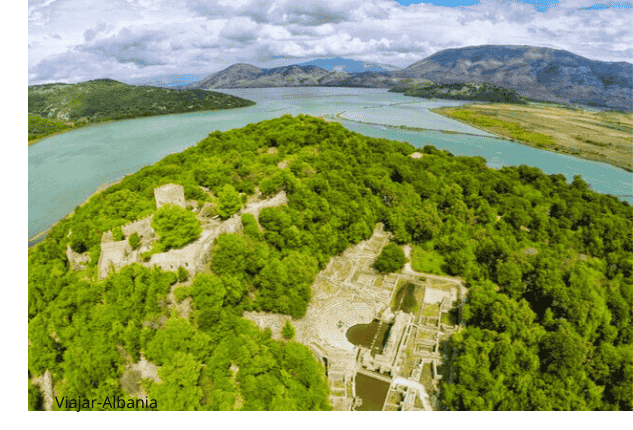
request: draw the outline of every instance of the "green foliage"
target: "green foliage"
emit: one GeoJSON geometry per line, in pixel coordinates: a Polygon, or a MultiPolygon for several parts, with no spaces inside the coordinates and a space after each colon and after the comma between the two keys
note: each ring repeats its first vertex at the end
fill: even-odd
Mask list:
{"type": "Polygon", "coordinates": [[[140,245],[141,241],[139,234],[137,232],[133,232],[128,238],[128,242],[130,246],[133,250],[137,250],[140,245]]]}
{"type": "Polygon", "coordinates": [[[152,218],[151,225],[160,238],[158,242],[161,246],[163,251],[167,251],[173,248],[180,248],[198,238],[202,232],[200,222],[195,214],[177,205],[166,204],[160,208],[152,218]]]}
{"type": "Polygon", "coordinates": [[[28,411],[43,411],[44,409],[43,401],[43,397],[38,387],[34,385],[33,386],[29,380],[28,387],[28,411]]]}
{"type": "Polygon", "coordinates": [[[62,121],[56,119],[44,118],[39,115],[28,113],[28,140],[31,141],[62,131],[69,129],[69,126],[62,121]]]}
{"type": "Polygon", "coordinates": [[[124,240],[124,236],[123,231],[121,227],[117,227],[113,229],[113,240],[115,241],[119,241],[124,240]]]}
{"type": "Polygon", "coordinates": [[[246,213],[241,216],[241,221],[243,225],[244,230],[244,234],[250,237],[255,240],[259,241],[261,238],[260,232],[257,221],[253,215],[248,213],[246,213]]]}
{"type": "Polygon", "coordinates": [[[424,273],[429,273],[439,275],[446,275],[442,269],[445,263],[444,257],[439,252],[432,250],[425,250],[421,245],[414,245],[412,251],[411,266],[413,270],[424,273]]]}
{"type": "Polygon", "coordinates": [[[62,112],[76,126],[102,121],[135,118],[139,117],[231,108],[254,105],[254,102],[237,97],[212,91],[196,90],[178,90],[144,86],[131,86],[109,79],[100,79],[76,84],[52,84],[29,86],[28,97],[29,125],[29,140],[35,139],[70,128],[69,126],[57,119],[62,112]]]}
{"type": "Polygon", "coordinates": [[[286,339],[288,340],[292,340],[294,338],[295,334],[295,329],[290,322],[290,320],[287,320],[284,326],[281,331],[282,336],[286,339]]]}
{"type": "Polygon", "coordinates": [[[400,271],[407,261],[407,259],[401,248],[396,243],[390,243],[384,247],[382,251],[375,261],[374,266],[375,269],[382,273],[390,273],[400,271]]]}
{"type": "Polygon", "coordinates": [[[222,219],[226,219],[238,211],[239,211],[242,206],[242,202],[239,194],[231,184],[225,184],[222,189],[218,193],[218,205],[219,203],[218,213],[222,219]]]}
{"type": "Polygon", "coordinates": [[[554,140],[550,137],[539,133],[529,132],[521,127],[518,123],[513,123],[496,119],[482,114],[476,114],[462,110],[456,110],[451,113],[452,117],[463,120],[470,123],[484,127],[492,127],[501,129],[509,133],[512,138],[522,141],[530,142],[544,148],[552,146],[554,144],[554,140]]]}
{"type": "Polygon", "coordinates": [[[183,266],[179,266],[177,273],[178,280],[179,282],[183,282],[187,280],[189,277],[189,273],[183,266]]]}
{"type": "Polygon", "coordinates": [[[181,302],[185,299],[190,296],[190,289],[185,286],[181,286],[174,289],[174,297],[176,301],[176,302],[180,303],[181,302]]]}
{"type": "Polygon", "coordinates": [[[425,83],[393,88],[389,92],[400,92],[408,96],[427,98],[434,98],[464,100],[473,100],[491,102],[496,102],[526,104],[526,99],[522,97],[514,90],[484,83],[435,83],[425,82],[425,83]]]}
{"type": "Polygon", "coordinates": [[[163,366],[171,362],[174,381],[159,390],[166,404],[185,406],[174,387],[179,381],[197,376],[197,388],[185,396],[195,408],[210,410],[328,409],[328,386],[323,369],[305,346],[292,342],[276,342],[239,315],[246,310],[277,312],[299,318],[306,313],[315,276],[336,255],[369,236],[379,221],[399,243],[414,242],[412,265],[431,271],[438,269],[468,279],[469,297],[463,312],[465,327],[442,346],[445,354],[440,400],[444,409],[531,410],[631,410],[633,372],[631,362],[633,291],[633,208],[618,198],[593,192],[578,177],[569,185],[563,175],[547,175],[529,166],[488,169],[481,157],[456,157],[430,146],[418,150],[426,155],[419,160],[407,156],[416,150],[408,144],[361,136],[332,123],[305,116],[283,117],[223,133],[215,132],[191,148],[145,168],[95,196],[51,229],[45,241],[28,251],[29,371],[36,376],[49,369],[61,383],[59,395],[94,397],[124,395],[118,384],[124,364],[121,349],[163,366]],[[164,324],[166,296],[178,275],[131,265],[99,282],[71,271],[66,258],[66,246],[89,251],[97,262],[101,234],[156,212],[152,190],[165,183],[180,183],[193,196],[202,185],[217,195],[228,183],[245,196],[258,187],[265,195],[285,190],[289,204],[260,211],[259,219],[243,214],[244,233],[218,236],[211,254],[210,273],[197,273],[190,290],[193,304],[190,322],[173,316],[164,324]],[[292,160],[289,169],[277,169],[280,160],[292,160]]]}
{"type": "Polygon", "coordinates": [[[161,383],[154,383],[150,386],[149,393],[149,397],[156,400],[161,410],[166,411],[192,411],[201,409],[202,391],[197,385],[198,380],[202,366],[202,364],[196,360],[192,354],[186,354],[182,352],[177,352],[170,361],[164,364],[158,371],[161,383]]]}

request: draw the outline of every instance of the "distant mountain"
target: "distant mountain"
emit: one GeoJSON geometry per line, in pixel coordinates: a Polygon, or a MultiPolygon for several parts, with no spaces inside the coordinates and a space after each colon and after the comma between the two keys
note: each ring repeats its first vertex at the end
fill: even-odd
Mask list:
{"type": "Polygon", "coordinates": [[[393,74],[401,77],[422,78],[441,83],[468,82],[482,82],[513,89],[523,96],[546,100],[600,107],[628,110],[633,110],[633,65],[625,62],[612,63],[592,60],[561,50],[529,46],[508,46],[487,45],[444,50],[411,65],[393,74]]]}
{"type": "Polygon", "coordinates": [[[388,88],[411,84],[411,80],[424,80],[439,83],[485,83],[515,90],[519,95],[536,99],[614,109],[633,111],[633,65],[625,62],[614,63],[591,60],[566,51],[530,46],[485,45],[481,46],[444,50],[400,70],[370,70],[358,73],[359,67],[370,64],[337,58],[320,60],[270,69],[265,69],[242,63],[231,66],[185,88],[249,88],[303,86],[328,86],[388,88]]]}
{"type": "Polygon", "coordinates": [[[252,65],[241,63],[237,63],[219,72],[212,74],[201,80],[184,87],[190,89],[228,88],[237,88],[236,85],[243,81],[248,81],[254,78],[258,75],[262,73],[262,69],[252,65]]]}
{"type": "Polygon", "coordinates": [[[359,73],[370,72],[387,72],[401,70],[400,68],[385,64],[365,62],[341,58],[331,58],[319,59],[297,64],[297,66],[316,66],[331,72],[359,73]]]}
{"type": "Polygon", "coordinates": [[[173,74],[169,75],[157,76],[142,78],[123,79],[122,81],[128,85],[139,86],[151,86],[165,88],[178,88],[183,87],[192,83],[197,82],[204,78],[208,74],[173,74]]]}
{"type": "Polygon", "coordinates": [[[345,86],[379,88],[392,88],[399,79],[394,79],[389,76],[390,72],[371,72],[350,74],[345,72],[331,71],[312,65],[293,65],[267,69],[262,69],[248,64],[238,63],[212,75],[196,83],[186,86],[187,89],[255,88],[279,87],[314,86],[345,86]]]}

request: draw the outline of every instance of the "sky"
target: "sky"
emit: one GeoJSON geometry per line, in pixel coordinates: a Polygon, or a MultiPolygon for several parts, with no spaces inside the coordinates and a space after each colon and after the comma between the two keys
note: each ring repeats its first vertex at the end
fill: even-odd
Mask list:
{"type": "Polygon", "coordinates": [[[264,67],[275,67],[321,58],[340,57],[404,67],[444,49],[487,44],[530,45],[566,50],[591,59],[606,61],[633,61],[633,9],[630,1],[621,2],[586,0],[433,0],[425,2],[401,0],[53,0],[28,0],[28,85],[56,82],[72,83],[105,77],[120,80],[180,74],[211,74],[238,62],[264,67]]]}

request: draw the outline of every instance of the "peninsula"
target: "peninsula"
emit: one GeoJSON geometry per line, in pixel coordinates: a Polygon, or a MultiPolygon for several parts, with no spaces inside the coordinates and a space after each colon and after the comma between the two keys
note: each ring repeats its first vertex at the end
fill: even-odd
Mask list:
{"type": "Polygon", "coordinates": [[[615,197],[593,192],[579,175],[569,183],[562,174],[549,175],[526,165],[489,169],[482,157],[458,157],[429,145],[419,149],[402,142],[364,136],[311,116],[286,116],[223,132],[215,131],[194,146],[144,168],[95,195],[52,228],[44,241],[28,250],[28,331],[29,409],[74,409],[53,399],[89,399],[81,410],[119,410],[105,399],[120,398],[126,409],[143,408],[136,400],[148,401],[160,410],[631,410],[631,328],[633,207],[615,197]]]}
{"type": "Polygon", "coordinates": [[[131,119],[140,117],[232,108],[255,105],[252,101],[229,95],[211,91],[193,90],[181,90],[142,86],[132,86],[109,79],[101,79],[75,84],[66,84],[60,83],[29,86],[28,93],[29,131],[29,146],[44,137],[83,126],[106,121],[131,119]]]}

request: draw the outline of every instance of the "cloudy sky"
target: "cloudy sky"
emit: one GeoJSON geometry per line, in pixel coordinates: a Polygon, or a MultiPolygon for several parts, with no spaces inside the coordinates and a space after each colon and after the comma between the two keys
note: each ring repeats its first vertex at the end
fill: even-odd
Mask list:
{"type": "Polygon", "coordinates": [[[562,49],[596,60],[633,62],[633,10],[631,2],[583,0],[430,0],[425,2],[401,0],[42,0],[28,0],[28,79],[30,85],[51,82],[76,82],[105,77],[122,80],[176,74],[210,74],[237,62],[249,63],[262,67],[275,67],[319,58],[342,57],[403,67],[443,49],[485,44],[533,45],[562,49]]]}

